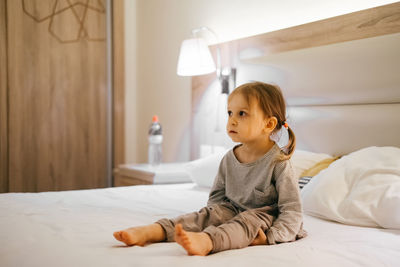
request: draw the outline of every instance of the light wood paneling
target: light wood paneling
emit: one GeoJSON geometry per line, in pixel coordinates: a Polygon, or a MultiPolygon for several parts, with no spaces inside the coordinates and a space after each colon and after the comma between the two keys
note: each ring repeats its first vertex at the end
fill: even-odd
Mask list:
{"type": "MultiPolygon", "coordinates": [[[[319,46],[372,37],[400,32],[400,2],[395,3],[351,13],[310,23],[276,31],[231,41],[216,45],[210,46],[214,55],[218,45],[225,51],[231,51],[228,56],[232,66],[235,66],[235,62],[264,56],[275,53],[319,46]]],[[[196,76],[192,77],[192,105],[194,110],[204,92],[216,78],[215,74],[196,76]]]]}
{"type": "MultiPolygon", "coordinates": [[[[243,60],[265,56],[269,54],[319,46],[335,43],[360,39],[388,34],[400,32],[400,2],[364,10],[331,18],[289,28],[227,42],[211,46],[211,49],[214,53],[219,45],[223,51],[229,51],[229,58],[231,66],[235,66],[235,62],[243,60]]],[[[192,78],[192,102],[194,108],[199,98],[215,78],[215,74],[196,76],[192,78]]],[[[227,59],[225,54],[223,59],[227,59]]]]}
{"type": "MultiPolygon", "coordinates": [[[[253,59],[284,52],[350,41],[396,33],[400,32],[400,2],[364,10],[315,22],[250,37],[223,43],[219,45],[222,49],[230,51],[228,55],[232,67],[236,67],[243,61],[249,62],[253,59]]],[[[215,80],[215,74],[196,76],[192,78],[192,120],[198,109],[198,105],[205,92],[215,80]]],[[[191,134],[191,156],[194,160],[199,146],[199,140],[196,139],[195,130],[192,125],[191,134]]],[[[214,45],[210,47],[214,54],[218,45],[214,45]]]]}
{"type": "Polygon", "coordinates": [[[8,128],[7,107],[8,109],[7,96],[7,42],[6,19],[6,0],[0,0],[0,193],[7,192],[8,190],[8,147],[7,132],[8,128]]]}
{"type": "Polygon", "coordinates": [[[117,167],[121,164],[125,163],[125,140],[124,117],[124,113],[125,107],[124,103],[125,91],[125,67],[124,28],[124,0],[114,0],[113,3],[113,143],[114,147],[113,151],[113,168],[117,167]]]}
{"type": "Polygon", "coordinates": [[[400,31],[400,2],[351,13],[314,22],[251,37],[229,42],[229,46],[237,46],[240,59],[262,56],[273,53],[313,47],[354,40],[395,33],[400,31]]]}
{"type": "Polygon", "coordinates": [[[100,5],[90,9],[79,3],[67,9],[60,5],[68,1],[8,1],[7,6],[9,93],[9,191],[41,191],[106,187],[106,42],[105,13],[100,5]],[[55,15],[44,21],[32,19],[45,17],[49,13],[55,15]],[[23,3],[37,7],[26,6],[32,16],[23,11],[23,3]]]}

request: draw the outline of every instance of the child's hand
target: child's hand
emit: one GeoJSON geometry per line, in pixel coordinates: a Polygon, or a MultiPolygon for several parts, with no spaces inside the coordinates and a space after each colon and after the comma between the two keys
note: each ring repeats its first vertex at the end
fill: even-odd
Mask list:
{"type": "Polygon", "coordinates": [[[259,229],[257,235],[250,245],[250,246],[261,245],[266,245],[267,243],[267,238],[265,234],[262,230],[263,229],[259,229]]]}

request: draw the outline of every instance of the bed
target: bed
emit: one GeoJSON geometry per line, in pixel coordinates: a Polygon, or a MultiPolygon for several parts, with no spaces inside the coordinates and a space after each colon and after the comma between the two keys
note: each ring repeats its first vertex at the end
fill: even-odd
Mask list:
{"type": "MultiPolygon", "coordinates": [[[[218,159],[224,154],[214,155],[189,162],[186,168],[194,183],[133,186],[102,189],[35,193],[8,193],[0,195],[0,258],[1,266],[186,266],[260,266],[266,264],[273,266],[400,266],[400,149],[393,147],[369,147],[355,152],[336,160],[316,175],[301,190],[304,207],[304,227],[308,233],[307,237],[298,241],[270,246],[259,246],[221,252],[206,257],[196,256],[188,256],[185,250],[175,243],[164,242],[140,247],[127,247],[113,238],[112,233],[117,230],[151,223],[163,217],[175,217],[181,214],[198,210],[206,204],[212,181],[207,174],[217,171],[218,159]],[[344,213],[322,205],[327,201],[329,206],[341,207],[345,206],[354,209],[351,205],[366,199],[354,193],[349,203],[349,192],[364,192],[367,188],[374,197],[360,207],[369,214],[344,213]],[[378,180],[384,182],[370,190],[369,186],[378,180]],[[339,221],[342,214],[353,219],[348,221],[339,221]],[[385,159],[373,164],[385,154],[392,160],[385,159]],[[378,215],[371,207],[385,211],[378,215]],[[372,160],[367,165],[362,163],[368,159],[372,160]],[[392,200],[390,204],[382,200],[392,200]],[[343,167],[349,165],[354,167],[343,167]]],[[[329,158],[328,154],[297,150],[291,159],[297,175],[322,160],[329,158]]]]}
{"type": "Polygon", "coordinates": [[[204,257],[187,255],[184,249],[175,243],[160,243],[139,247],[127,247],[113,238],[112,233],[117,230],[151,223],[163,217],[172,217],[199,209],[205,205],[218,161],[223,153],[219,153],[198,159],[202,144],[209,145],[208,140],[226,147],[226,141],[218,137],[212,138],[195,128],[208,123],[202,117],[213,117],[202,113],[202,103],[210,102],[215,82],[211,76],[193,78],[193,113],[191,154],[194,160],[186,164],[193,183],[161,185],[150,185],[58,192],[0,194],[0,266],[237,266],[400,266],[400,138],[400,84],[399,77],[400,3],[390,5],[309,24],[231,43],[231,49],[237,57],[238,83],[248,80],[277,81],[285,89],[284,94],[288,100],[290,121],[298,139],[298,147],[292,160],[296,175],[300,176],[328,157],[337,159],[314,175],[301,191],[304,211],[304,228],[308,233],[307,237],[298,241],[270,246],[259,246],[221,252],[204,257]],[[339,88],[327,73],[336,73],[340,73],[344,85],[339,88]],[[319,38],[324,30],[327,37],[322,40],[304,36],[305,32],[318,32],[319,38]],[[302,36],[300,44],[283,38],[297,32],[302,36]],[[326,54],[331,55],[325,68],[319,68],[319,59],[326,54]],[[379,65],[380,72],[366,68],[369,59],[379,65]],[[350,46],[354,51],[336,58],[334,51],[347,51],[350,46]],[[340,29],[333,37],[328,34],[335,27],[340,29]],[[357,76],[347,75],[350,70],[357,70],[357,76]],[[310,75],[321,78],[309,83],[310,75]],[[348,68],[336,68],[347,62],[348,68]],[[275,54],[264,53],[271,50],[280,52],[275,54]],[[300,93],[293,85],[294,83],[302,89],[300,93]],[[302,71],[302,75],[296,76],[297,71],[302,71]],[[359,60],[368,54],[368,59],[359,60]],[[339,57],[343,62],[333,60],[339,57]]]}
{"type": "Polygon", "coordinates": [[[208,191],[192,183],[187,184],[140,186],[74,191],[37,193],[12,193],[0,195],[1,218],[0,223],[0,256],[1,266],[194,266],[259,266],[263,265],[276,266],[398,266],[400,262],[400,230],[394,230],[346,225],[305,215],[304,226],[309,234],[308,238],[291,243],[268,246],[249,247],[244,249],[227,251],[205,257],[197,256],[187,256],[186,251],[175,243],[159,243],[141,247],[126,247],[112,238],[113,231],[127,227],[151,223],[159,218],[176,216],[180,214],[198,209],[205,205],[208,195],[208,191]]]}

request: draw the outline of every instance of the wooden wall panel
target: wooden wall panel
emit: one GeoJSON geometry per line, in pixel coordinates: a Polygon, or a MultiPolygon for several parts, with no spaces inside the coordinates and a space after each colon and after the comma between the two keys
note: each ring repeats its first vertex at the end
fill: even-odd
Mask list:
{"type": "MultiPolygon", "coordinates": [[[[214,45],[209,47],[215,56],[218,45],[225,54],[222,59],[228,59],[231,66],[235,67],[240,60],[246,60],[265,56],[270,54],[337,43],[342,42],[378,36],[400,32],[400,2],[381,6],[347,14],[318,21],[249,37],[214,45]]],[[[195,107],[199,98],[207,88],[216,78],[215,74],[196,76],[192,77],[192,106],[195,107]]]]}
{"type": "Polygon", "coordinates": [[[76,1],[73,7],[68,5],[69,1],[22,1],[7,1],[9,92],[9,191],[39,191],[106,187],[106,44],[105,39],[106,35],[104,1],[90,1],[88,6],[76,1]]]}
{"type": "Polygon", "coordinates": [[[121,164],[125,163],[125,130],[124,126],[125,124],[124,120],[125,100],[124,102],[125,94],[125,69],[124,22],[124,0],[113,0],[113,25],[112,30],[113,34],[113,143],[114,147],[113,152],[113,167],[116,168],[121,164]]]}
{"type": "MultiPolygon", "coordinates": [[[[400,32],[400,2],[394,3],[343,15],[284,29],[214,45],[210,47],[211,51],[215,55],[218,45],[225,54],[229,59],[231,67],[238,67],[240,63],[283,52],[314,47],[367,38],[397,33],[400,32]]],[[[206,91],[216,79],[215,73],[192,77],[192,120],[195,116],[201,99],[206,91]]],[[[194,123],[192,121],[191,131],[191,159],[198,159],[199,141],[196,136],[197,130],[193,128],[194,123]]],[[[238,69],[238,73],[242,70],[238,69]]]]}
{"type": "MultiPolygon", "coordinates": [[[[354,40],[396,33],[400,32],[400,2],[381,6],[326,19],[293,27],[288,28],[231,41],[214,45],[210,47],[214,57],[218,46],[225,52],[224,59],[229,58],[230,66],[236,67],[237,61],[263,57],[270,54],[337,43],[354,40]]],[[[199,100],[205,91],[216,78],[216,74],[207,74],[209,75],[196,76],[192,77],[192,106],[195,110],[199,100]]]]}
{"type": "Polygon", "coordinates": [[[242,59],[263,56],[274,53],[313,47],[348,41],[349,41],[395,33],[400,32],[400,2],[395,3],[368,9],[343,15],[284,29],[229,42],[229,46],[235,46],[240,52],[238,56],[242,59]]]}
{"type": "Polygon", "coordinates": [[[7,46],[6,16],[6,0],[0,0],[0,193],[8,192],[8,145],[7,134],[8,128],[7,109],[8,107],[7,98],[7,46]]]}

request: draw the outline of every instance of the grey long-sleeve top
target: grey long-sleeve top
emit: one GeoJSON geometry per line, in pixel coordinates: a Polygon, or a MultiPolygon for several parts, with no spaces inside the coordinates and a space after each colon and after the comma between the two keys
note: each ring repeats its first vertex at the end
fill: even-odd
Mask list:
{"type": "Polygon", "coordinates": [[[208,204],[220,203],[225,201],[229,201],[244,210],[268,206],[278,205],[279,214],[271,227],[266,233],[269,244],[273,244],[295,240],[296,236],[302,229],[302,209],[298,183],[294,176],[291,164],[289,160],[279,161],[280,148],[275,144],[266,154],[254,162],[250,163],[243,163],[239,162],[233,152],[234,148],[228,152],[221,161],[218,172],[209,196],[208,204]]]}

